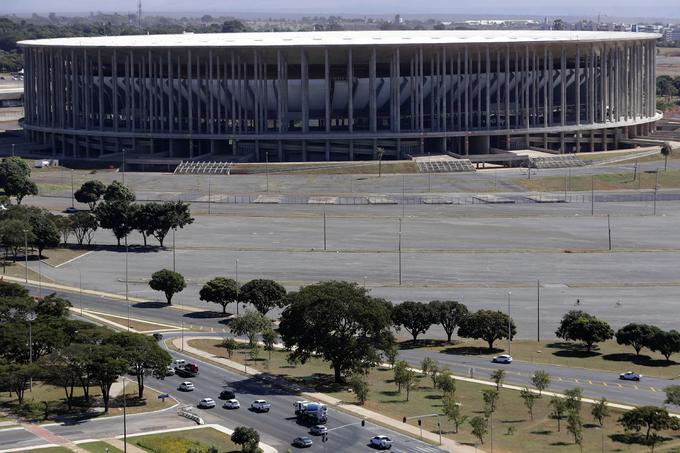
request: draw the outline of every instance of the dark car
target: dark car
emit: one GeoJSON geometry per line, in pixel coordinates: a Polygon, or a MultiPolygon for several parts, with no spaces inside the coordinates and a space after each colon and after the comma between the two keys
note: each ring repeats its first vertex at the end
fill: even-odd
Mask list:
{"type": "Polygon", "coordinates": [[[154,333],[152,337],[158,341],[164,340],[162,339],[164,338],[162,333],[154,333]]]}
{"type": "Polygon", "coordinates": [[[78,210],[74,207],[67,207],[64,211],[65,213],[72,214],[78,212],[78,210]]]}
{"type": "Polygon", "coordinates": [[[230,390],[222,390],[219,395],[219,398],[225,400],[235,399],[236,396],[234,392],[230,390]]]}
{"type": "Polygon", "coordinates": [[[306,436],[301,436],[303,437],[299,437],[295,438],[292,444],[297,447],[303,447],[301,448],[311,447],[313,443],[312,439],[306,436]]]}

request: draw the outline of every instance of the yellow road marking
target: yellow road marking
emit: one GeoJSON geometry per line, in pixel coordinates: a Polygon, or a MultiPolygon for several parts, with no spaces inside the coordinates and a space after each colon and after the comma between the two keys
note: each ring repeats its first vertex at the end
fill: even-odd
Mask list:
{"type": "Polygon", "coordinates": [[[655,389],[656,388],[651,387],[649,388],[654,392],[658,391],[655,389]]]}
{"type": "Polygon", "coordinates": [[[590,380],[588,380],[588,382],[591,386],[592,385],[592,381],[590,380]]]}
{"type": "Polygon", "coordinates": [[[620,384],[617,384],[619,388],[623,388],[624,387],[620,384]]]}
{"type": "Polygon", "coordinates": [[[579,380],[578,379],[574,379],[575,384],[576,383],[579,383],[579,380]]]}
{"type": "Polygon", "coordinates": [[[602,382],[603,387],[604,386],[608,386],[609,385],[605,382],[602,382]]]}

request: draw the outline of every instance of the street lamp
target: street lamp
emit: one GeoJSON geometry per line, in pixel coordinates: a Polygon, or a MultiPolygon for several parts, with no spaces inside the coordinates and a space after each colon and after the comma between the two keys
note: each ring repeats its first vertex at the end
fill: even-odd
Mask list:
{"type": "Polygon", "coordinates": [[[239,314],[239,286],[238,267],[239,261],[238,257],[235,261],[235,271],[236,291],[236,315],[238,318],[239,314]]]}
{"type": "Polygon", "coordinates": [[[122,181],[123,185],[125,185],[125,180],[126,162],[126,148],[122,148],[123,156],[123,162],[122,181]]]}
{"type": "Polygon", "coordinates": [[[124,430],[123,437],[124,453],[127,453],[127,437],[126,414],[126,388],[125,384],[127,379],[126,375],[122,377],[123,381],[123,432],[124,430]]]}
{"type": "Polygon", "coordinates": [[[173,272],[177,271],[176,270],[176,265],[175,246],[175,239],[176,227],[173,227],[172,232],[172,250],[173,268],[173,272]]]}
{"type": "MultiPolygon", "coordinates": [[[[29,363],[32,365],[33,356],[32,351],[32,322],[36,320],[37,316],[35,312],[29,312],[25,315],[29,325],[29,363]]],[[[32,393],[32,374],[30,378],[29,388],[32,393]]]]}
{"type": "Polygon", "coordinates": [[[23,228],[25,248],[24,252],[25,256],[25,283],[29,282],[28,281],[28,256],[27,235],[27,230],[23,228]]]}
{"type": "Polygon", "coordinates": [[[511,340],[512,336],[511,329],[510,306],[510,298],[512,293],[508,290],[507,297],[507,305],[508,327],[508,355],[510,355],[511,351],[511,340]]]}
{"type": "Polygon", "coordinates": [[[80,307],[81,317],[83,316],[83,312],[82,295],[82,273],[80,269],[78,267],[79,279],[79,301],[80,307]]]}
{"type": "Polygon", "coordinates": [[[125,239],[125,298],[127,306],[127,327],[128,333],[130,330],[130,309],[129,292],[128,269],[128,253],[129,249],[127,236],[126,234],[125,239]]]}

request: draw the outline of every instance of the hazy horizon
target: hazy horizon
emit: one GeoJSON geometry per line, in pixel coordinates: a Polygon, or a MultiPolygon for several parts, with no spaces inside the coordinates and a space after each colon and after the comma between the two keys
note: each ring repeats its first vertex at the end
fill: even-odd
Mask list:
{"type": "MultiPolygon", "coordinates": [[[[239,15],[255,17],[270,17],[294,15],[324,15],[381,16],[397,14],[415,16],[444,15],[448,17],[463,16],[559,16],[586,17],[631,18],[640,19],[644,18],[666,20],[680,17],[679,0],[655,0],[648,3],[630,0],[604,0],[597,2],[590,0],[580,0],[553,2],[536,2],[532,0],[488,0],[459,4],[443,0],[428,0],[418,3],[399,0],[373,0],[369,6],[365,0],[347,0],[343,2],[323,0],[291,0],[285,3],[278,0],[259,0],[249,3],[212,0],[193,0],[189,9],[186,1],[174,0],[143,0],[143,10],[149,15],[201,15],[206,14],[239,15]]],[[[123,14],[136,12],[137,0],[97,0],[72,0],[57,7],[53,1],[43,0],[24,0],[0,8],[0,14],[45,14],[52,12],[59,14],[85,14],[98,11],[123,14]]]]}

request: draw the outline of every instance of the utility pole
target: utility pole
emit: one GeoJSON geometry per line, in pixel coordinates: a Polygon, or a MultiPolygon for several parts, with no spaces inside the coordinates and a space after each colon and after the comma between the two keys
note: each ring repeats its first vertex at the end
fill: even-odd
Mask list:
{"type": "Polygon", "coordinates": [[[208,215],[212,214],[211,213],[211,177],[212,176],[208,175],[208,215]]]}
{"type": "Polygon", "coordinates": [[[511,293],[512,292],[508,291],[507,296],[507,305],[508,327],[508,355],[512,354],[511,353],[511,340],[512,336],[511,329],[510,306],[510,301],[511,293]]]}
{"type": "Polygon", "coordinates": [[[128,269],[128,255],[129,249],[127,235],[125,237],[125,298],[127,306],[127,327],[128,333],[130,330],[130,309],[129,292],[128,269]]]}
{"type": "Polygon", "coordinates": [[[125,180],[126,162],[126,148],[122,148],[123,155],[123,159],[122,184],[125,185],[125,180]]]}
{"type": "Polygon", "coordinates": [[[591,216],[595,215],[594,214],[594,175],[591,175],[591,216]]]}
{"type": "Polygon", "coordinates": [[[74,178],[73,169],[71,169],[71,207],[74,208],[74,178]]]}
{"type": "Polygon", "coordinates": [[[402,281],[402,218],[399,218],[398,241],[398,282],[401,287],[402,281]]]}
{"type": "Polygon", "coordinates": [[[537,280],[537,342],[540,342],[540,280],[537,280]]]}
{"type": "Polygon", "coordinates": [[[127,453],[127,437],[126,414],[126,388],[125,384],[127,379],[124,375],[123,378],[123,423],[124,437],[123,441],[124,449],[124,453],[127,453]]]}
{"type": "Polygon", "coordinates": [[[657,206],[657,202],[658,184],[658,180],[659,172],[657,168],[655,179],[654,195],[653,200],[653,215],[656,216],[657,206]]]}
{"type": "Polygon", "coordinates": [[[607,215],[608,231],[608,248],[610,252],[612,249],[611,230],[610,218],[610,214],[607,215]]]}
{"type": "Polygon", "coordinates": [[[326,213],[325,202],[323,205],[323,250],[326,251],[327,249],[327,233],[326,224],[327,226],[326,219],[326,213]]]}
{"type": "Polygon", "coordinates": [[[268,157],[268,152],[266,152],[265,155],[266,160],[265,161],[265,165],[266,183],[266,192],[269,192],[269,186],[268,167],[268,162],[269,164],[268,157]]]}
{"type": "Polygon", "coordinates": [[[402,175],[402,219],[405,215],[405,175],[402,175]]]}
{"type": "Polygon", "coordinates": [[[235,270],[236,290],[236,312],[237,318],[239,315],[239,299],[238,301],[239,295],[239,283],[238,268],[239,260],[238,257],[235,261],[235,270]]]}
{"type": "Polygon", "coordinates": [[[27,230],[25,229],[23,230],[25,242],[24,240],[25,250],[24,249],[25,258],[25,283],[29,282],[28,281],[28,256],[27,235],[27,230]]]}
{"type": "Polygon", "coordinates": [[[173,227],[172,232],[172,252],[173,268],[173,272],[176,272],[176,252],[175,254],[176,246],[175,237],[176,231],[176,227],[173,227]]]}

